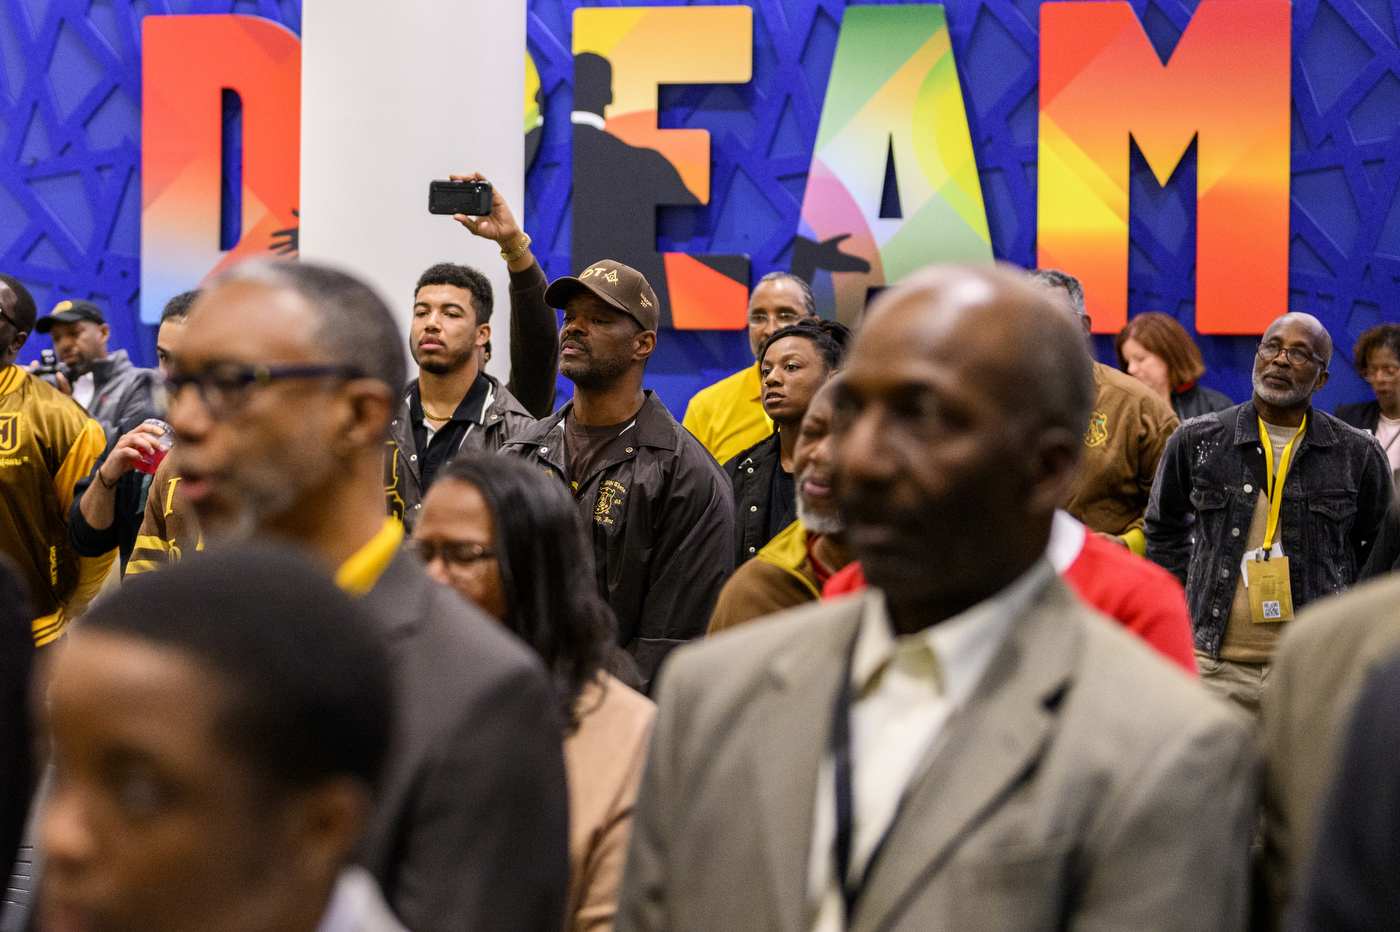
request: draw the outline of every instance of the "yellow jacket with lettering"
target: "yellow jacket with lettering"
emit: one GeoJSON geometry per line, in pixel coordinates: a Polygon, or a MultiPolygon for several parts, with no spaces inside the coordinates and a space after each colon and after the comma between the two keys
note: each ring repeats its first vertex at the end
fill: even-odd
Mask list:
{"type": "Polygon", "coordinates": [[[43,645],[57,638],[70,619],[80,614],[99,588],[115,556],[115,551],[96,558],[79,558],[70,547],[67,520],[76,482],[87,476],[106,445],[103,429],[73,399],[14,365],[0,370],[0,550],[17,562],[27,585],[38,617],[32,623],[36,644],[43,645]]]}
{"type": "Polygon", "coordinates": [[[202,537],[192,508],[178,491],[179,477],[173,467],[176,458],[167,456],[161,463],[153,477],[146,503],[145,515],[126,569],[128,574],[147,572],[178,562],[182,555],[182,550],[202,550],[202,537]]]}

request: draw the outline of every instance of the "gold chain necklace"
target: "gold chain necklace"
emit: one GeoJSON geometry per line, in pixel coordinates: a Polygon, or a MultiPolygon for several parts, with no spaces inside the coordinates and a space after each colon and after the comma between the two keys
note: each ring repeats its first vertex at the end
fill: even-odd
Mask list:
{"type": "Polygon", "coordinates": [[[429,419],[437,421],[451,421],[451,416],[445,417],[439,416],[432,413],[427,410],[425,406],[423,409],[424,415],[429,419]]]}

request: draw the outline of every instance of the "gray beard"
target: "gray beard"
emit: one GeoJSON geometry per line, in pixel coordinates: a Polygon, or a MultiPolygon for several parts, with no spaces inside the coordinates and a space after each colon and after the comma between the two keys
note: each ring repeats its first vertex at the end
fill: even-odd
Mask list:
{"type": "Polygon", "coordinates": [[[1316,378],[1308,385],[1298,384],[1293,391],[1286,392],[1275,390],[1263,384],[1263,373],[1256,372],[1252,378],[1252,386],[1255,394],[1271,405],[1282,408],[1288,408],[1297,406],[1309,397],[1316,382],[1316,378]]]}
{"type": "Polygon", "coordinates": [[[797,517],[808,532],[826,535],[838,535],[844,533],[844,523],[838,515],[826,515],[818,514],[807,509],[804,502],[804,496],[799,488],[796,498],[796,507],[797,517]]]}

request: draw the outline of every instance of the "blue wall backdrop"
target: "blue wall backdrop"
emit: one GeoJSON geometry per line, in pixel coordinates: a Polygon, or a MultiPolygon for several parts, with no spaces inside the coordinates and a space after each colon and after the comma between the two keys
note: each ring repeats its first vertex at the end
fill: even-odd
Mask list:
{"type": "MultiPolygon", "coordinates": [[[[140,19],[146,15],[232,12],[263,16],[300,31],[300,0],[0,0],[0,268],[28,283],[44,311],[66,297],[89,297],[109,312],[115,343],[147,365],[154,364],[153,333],[135,322],[139,271],[140,19]]],[[[1320,316],[1340,348],[1320,406],[1370,397],[1349,363],[1350,348],[1360,331],[1384,319],[1400,319],[1400,46],[1394,0],[1298,0],[1294,6],[1291,306],[1320,316]]],[[[845,0],[754,0],[754,77],[745,85],[665,87],[661,94],[661,125],[709,129],[714,163],[712,199],[689,240],[671,240],[673,216],[662,210],[662,249],[706,253],[746,252],[752,257],[754,277],[787,266],[845,0]]],[[[951,0],[946,5],[997,257],[1030,266],[1035,256],[1038,0],[951,0]]],[[[540,70],[547,118],[540,155],[529,176],[525,222],[550,277],[568,272],[572,12],[579,6],[633,4],[529,0],[529,46],[540,70]]],[[[1134,159],[1130,313],[1164,310],[1193,330],[1195,150],[1161,189],[1140,157],[1134,159]]],[[[648,378],[678,415],[692,391],[751,362],[743,333],[665,333],[648,378]]],[[[1211,384],[1241,401],[1247,395],[1253,338],[1201,337],[1211,384]]],[[[1131,0],[1160,55],[1169,55],[1192,13],[1195,2],[1131,0]]],[[[49,342],[37,336],[20,356],[28,362],[49,342]]],[[[1098,338],[1101,359],[1112,357],[1108,338],[1098,338]]]]}

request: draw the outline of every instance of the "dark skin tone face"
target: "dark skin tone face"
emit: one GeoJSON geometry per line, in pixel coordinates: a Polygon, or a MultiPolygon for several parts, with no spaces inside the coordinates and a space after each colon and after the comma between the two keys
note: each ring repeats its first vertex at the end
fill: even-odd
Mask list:
{"type": "MultiPolygon", "coordinates": [[[[1027,342],[1037,316],[1060,313],[1036,287],[1007,271],[956,269],[933,269],[887,294],[857,336],[835,396],[836,488],[848,539],[871,582],[885,590],[895,627],[902,634],[947,619],[996,593],[1028,569],[1044,552],[1054,509],[1068,492],[1083,437],[1068,429],[1035,424],[1024,400],[1033,389],[1017,361],[1035,350],[1027,342]]],[[[1074,335],[1074,323],[1061,314],[1052,324],[1074,335]]]]}
{"type": "Polygon", "coordinates": [[[424,285],[416,294],[410,333],[410,347],[414,360],[422,369],[440,375],[470,367],[474,378],[479,347],[490,339],[490,324],[477,324],[470,291],[455,285],[424,285]]]}
{"type": "Polygon", "coordinates": [[[270,780],[223,738],[221,729],[234,694],[222,678],[191,655],[126,636],[102,632],[73,634],[55,659],[50,693],[45,724],[52,740],[55,783],[39,825],[47,862],[42,876],[40,926],[43,932],[313,932],[327,900],[337,872],[352,849],[369,809],[369,790],[352,778],[332,779],[304,790],[274,792],[270,780]]]}
{"type": "Polygon", "coordinates": [[[1374,392],[1384,414],[1393,419],[1400,417],[1400,378],[1395,370],[1400,370],[1400,358],[1389,346],[1377,346],[1368,353],[1366,377],[1374,392]]]}
{"type": "Polygon", "coordinates": [[[796,282],[788,279],[775,279],[761,283],[753,290],[749,304],[748,329],[752,352],[756,358],[763,343],[770,335],[783,327],[795,324],[798,320],[809,317],[801,288],[796,282]]]}
{"type": "Polygon", "coordinates": [[[1292,313],[1281,317],[1272,323],[1261,339],[1262,344],[1277,343],[1283,350],[1294,349],[1320,358],[1310,358],[1300,363],[1291,360],[1286,352],[1280,351],[1271,359],[1265,360],[1256,354],[1253,370],[1254,404],[1264,421],[1277,426],[1298,427],[1310,406],[1313,394],[1327,384],[1329,374],[1324,361],[1330,357],[1331,345],[1325,330],[1317,319],[1307,314],[1292,313]]]}
{"type": "Polygon", "coordinates": [[[642,376],[646,361],[655,347],[656,332],[643,330],[636,320],[590,293],[580,292],[566,302],[560,334],[560,372],[576,385],[574,414],[581,423],[589,425],[616,424],[634,415],[643,405],[642,376]]]}
{"type": "Polygon", "coordinates": [[[18,299],[13,290],[6,284],[0,282],[0,308],[6,316],[0,316],[0,366],[8,366],[14,364],[29,335],[27,331],[20,331],[11,319],[17,319],[16,310],[18,299]]]}
{"type": "Polygon", "coordinates": [[[108,325],[86,320],[54,323],[50,334],[58,360],[67,366],[74,377],[80,376],[90,371],[94,362],[107,356],[107,343],[110,333],[108,325]]]}

